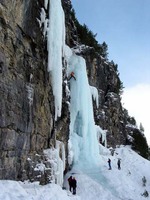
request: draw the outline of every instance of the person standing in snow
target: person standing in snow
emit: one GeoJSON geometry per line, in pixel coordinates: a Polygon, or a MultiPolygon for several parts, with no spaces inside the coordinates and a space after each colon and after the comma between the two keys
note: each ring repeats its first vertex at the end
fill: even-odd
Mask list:
{"type": "Polygon", "coordinates": [[[113,169],[111,167],[111,159],[108,159],[109,170],[113,169]]]}
{"type": "Polygon", "coordinates": [[[73,191],[73,195],[77,194],[76,193],[77,182],[75,178],[76,177],[73,177],[72,182],[73,191]]]}
{"type": "Polygon", "coordinates": [[[72,78],[74,78],[75,81],[76,79],[74,73],[75,72],[71,72],[69,80],[72,78]]]}
{"type": "Polygon", "coordinates": [[[72,180],[73,180],[71,175],[68,179],[69,188],[70,192],[72,192],[72,188],[73,188],[72,184],[72,180]]]}
{"type": "Polygon", "coordinates": [[[119,171],[121,168],[120,163],[121,165],[121,159],[119,158],[117,162],[118,167],[119,171]]]}

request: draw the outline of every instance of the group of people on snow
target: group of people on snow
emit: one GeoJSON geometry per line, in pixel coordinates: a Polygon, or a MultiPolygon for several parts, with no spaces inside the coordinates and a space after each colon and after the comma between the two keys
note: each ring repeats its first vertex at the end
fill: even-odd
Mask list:
{"type": "MultiPolygon", "coordinates": [[[[74,193],[72,194],[75,195],[76,194],[77,182],[75,178],[75,177],[70,176],[68,179],[69,188],[70,192],[74,193]]],[[[119,171],[121,168],[121,160],[122,159],[118,158],[117,164],[119,171]]],[[[112,169],[111,164],[111,159],[109,158],[107,162],[108,162],[108,165],[110,171],[112,169]]]]}
{"type": "MultiPolygon", "coordinates": [[[[117,164],[119,171],[121,168],[121,160],[122,159],[118,158],[117,164]]],[[[110,171],[112,169],[111,164],[111,159],[109,158],[107,162],[108,162],[108,165],[110,171]]]]}
{"type": "Polygon", "coordinates": [[[75,195],[76,193],[77,182],[75,178],[75,177],[70,176],[68,179],[69,187],[70,192],[74,193],[72,194],[75,195]]]}

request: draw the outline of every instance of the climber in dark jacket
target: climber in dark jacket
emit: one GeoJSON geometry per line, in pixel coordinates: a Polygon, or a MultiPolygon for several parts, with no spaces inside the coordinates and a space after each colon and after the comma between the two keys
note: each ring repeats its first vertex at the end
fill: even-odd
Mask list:
{"type": "Polygon", "coordinates": [[[75,72],[71,72],[69,80],[72,78],[74,78],[75,81],[76,79],[74,73],[75,72]]]}
{"type": "Polygon", "coordinates": [[[118,167],[119,171],[121,168],[120,164],[121,166],[121,159],[119,158],[117,162],[118,167]]]}
{"type": "Polygon", "coordinates": [[[113,169],[111,167],[111,161],[112,160],[108,159],[109,170],[113,169]]]}
{"type": "Polygon", "coordinates": [[[71,175],[68,179],[69,188],[70,192],[72,192],[72,188],[73,188],[72,184],[72,180],[73,180],[71,175]]]}
{"type": "Polygon", "coordinates": [[[76,177],[73,177],[72,182],[73,191],[73,195],[77,194],[76,193],[77,182],[75,178],[76,177]]]}

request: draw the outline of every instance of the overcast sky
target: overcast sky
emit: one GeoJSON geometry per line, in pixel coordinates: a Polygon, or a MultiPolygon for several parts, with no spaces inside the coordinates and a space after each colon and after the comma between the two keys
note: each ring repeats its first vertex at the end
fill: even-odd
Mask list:
{"type": "Polygon", "coordinates": [[[150,130],[149,126],[150,116],[150,0],[89,0],[91,1],[83,0],[72,0],[73,7],[75,10],[77,18],[81,24],[85,23],[92,32],[97,35],[96,39],[97,39],[99,43],[106,42],[108,46],[109,60],[113,60],[118,66],[119,71],[121,80],[125,88],[123,97],[124,107],[128,109],[130,115],[135,117],[135,118],[139,124],[141,121],[145,129],[145,134],[147,138],[149,145],[150,143],[150,130]]]}

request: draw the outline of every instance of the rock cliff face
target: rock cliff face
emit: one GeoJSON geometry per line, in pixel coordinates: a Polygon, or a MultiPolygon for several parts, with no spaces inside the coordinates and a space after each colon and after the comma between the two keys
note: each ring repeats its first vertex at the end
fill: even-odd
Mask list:
{"type": "Polygon", "coordinates": [[[39,174],[34,172],[33,169],[37,163],[44,161],[43,150],[55,145],[55,140],[56,138],[63,142],[67,151],[68,132],[69,122],[68,106],[66,102],[65,92],[64,92],[62,116],[56,123],[54,119],[54,98],[52,93],[51,82],[49,74],[47,71],[47,52],[46,41],[44,38],[38,22],[40,16],[41,8],[44,7],[44,1],[40,0],[39,1],[35,0],[18,1],[14,0],[6,3],[5,1],[0,1],[0,81],[0,116],[1,114],[0,123],[0,179],[8,179],[23,180],[28,178],[31,179],[36,180],[39,174]]]}
{"type": "Polygon", "coordinates": [[[33,155],[48,147],[48,143],[51,136],[51,132],[53,127],[53,100],[49,77],[46,67],[46,62],[47,54],[43,39],[36,17],[38,17],[40,12],[40,8],[42,5],[40,1],[20,1],[0,2],[0,25],[1,29],[0,34],[0,44],[1,48],[0,53],[0,68],[1,72],[0,77],[0,99],[1,103],[0,136],[0,151],[1,155],[0,164],[0,178],[18,179],[22,178],[21,175],[26,166],[27,158],[33,155]]]}
{"type": "MultiPolygon", "coordinates": [[[[47,70],[47,54],[46,41],[43,36],[38,21],[42,6],[44,9],[44,1],[40,0],[18,0],[8,1],[0,0],[0,106],[0,179],[4,179],[25,180],[25,179],[36,180],[40,172],[33,170],[37,163],[44,162],[46,166],[50,167],[42,151],[55,145],[55,139],[61,141],[65,144],[66,156],[67,154],[67,144],[69,135],[69,112],[67,103],[68,99],[65,93],[65,81],[63,84],[63,96],[62,115],[55,123],[54,118],[54,102],[51,85],[51,80],[47,70]]],[[[95,109],[95,120],[97,124],[108,131],[107,137],[109,146],[113,146],[125,143],[127,136],[126,123],[123,110],[120,101],[120,97],[115,90],[118,80],[118,76],[111,65],[104,60],[99,56],[93,58],[89,52],[81,52],[87,63],[87,70],[90,85],[94,86],[98,89],[100,97],[100,104],[99,109],[95,109]]],[[[66,27],[67,31],[66,42],[72,48],[78,40],[76,33],[76,28],[72,19],[68,12],[71,8],[71,1],[62,1],[66,14],[66,27]]],[[[66,80],[66,73],[64,69],[63,75],[66,80]]],[[[47,173],[51,173],[49,170],[47,173]]]]}
{"type": "Polygon", "coordinates": [[[116,93],[116,90],[118,82],[119,81],[118,76],[111,63],[107,62],[100,56],[95,57],[94,59],[89,56],[85,55],[85,56],[87,63],[87,70],[89,78],[89,84],[97,88],[98,88],[99,96],[99,100],[100,104],[98,110],[95,106],[95,120],[96,124],[100,125],[100,127],[107,131],[107,138],[108,146],[114,147],[118,144],[125,144],[126,135],[126,131],[123,114],[123,108],[122,108],[120,95],[116,93]]]}

